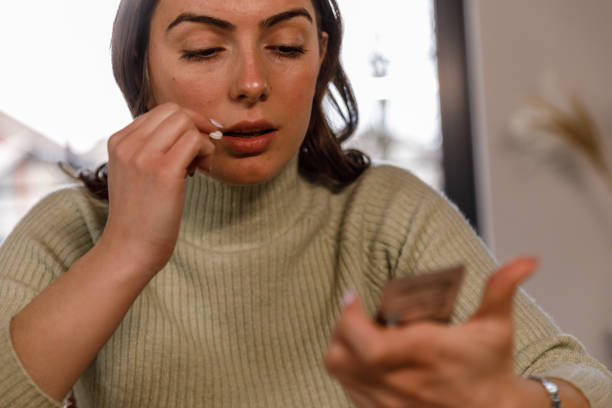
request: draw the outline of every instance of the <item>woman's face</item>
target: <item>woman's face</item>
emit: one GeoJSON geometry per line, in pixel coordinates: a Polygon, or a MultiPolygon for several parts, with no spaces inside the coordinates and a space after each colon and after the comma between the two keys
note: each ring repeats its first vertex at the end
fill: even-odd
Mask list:
{"type": "Polygon", "coordinates": [[[278,173],[298,151],[308,128],[317,78],[325,50],[326,33],[320,45],[314,8],[311,0],[160,0],[152,19],[149,48],[149,70],[154,100],[151,105],[174,102],[223,124],[224,138],[216,143],[211,175],[219,180],[234,184],[252,184],[266,181],[278,173]]]}

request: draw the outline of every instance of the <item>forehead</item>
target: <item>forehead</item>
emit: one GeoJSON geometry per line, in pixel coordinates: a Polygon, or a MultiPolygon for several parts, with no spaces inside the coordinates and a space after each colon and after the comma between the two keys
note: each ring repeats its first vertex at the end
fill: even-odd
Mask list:
{"type": "Polygon", "coordinates": [[[204,14],[218,17],[233,23],[240,23],[241,21],[258,23],[261,20],[281,12],[296,8],[304,8],[310,12],[313,18],[315,18],[315,9],[312,0],[160,0],[156,9],[153,23],[168,24],[181,13],[185,13],[204,14]]]}

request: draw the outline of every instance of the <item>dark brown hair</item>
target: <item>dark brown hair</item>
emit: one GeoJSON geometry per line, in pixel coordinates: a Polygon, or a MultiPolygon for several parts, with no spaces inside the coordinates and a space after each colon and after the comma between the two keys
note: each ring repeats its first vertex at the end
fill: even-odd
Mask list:
{"type": "MultiPolygon", "coordinates": [[[[370,158],[360,151],[352,149],[343,150],[341,144],[351,136],[356,129],[358,121],[358,109],[352,89],[339,60],[343,29],[339,9],[335,0],[312,0],[317,14],[319,37],[323,31],[328,34],[327,51],[318,76],[308,131],[299,154],[299,172],[313,181],[320,182],[334,190],[339,189],[351,183],[370,165],[370,158]],[[325,114],[323,106],[326,97],[344,125],[338,130],[333,130],[325,114]]],[[[147,102],[150,98],[150,86],[147,63],[147,55],[151,19],[159,0],[121,0],[114,24],[111,44],[113,73],[126,101],[134,118],[148,111],[147,102]]],[[[100,198],[108,199],[107,172],[107,163],[92,171],[81,171],[79,176],[91,192],[100,198]]]]}

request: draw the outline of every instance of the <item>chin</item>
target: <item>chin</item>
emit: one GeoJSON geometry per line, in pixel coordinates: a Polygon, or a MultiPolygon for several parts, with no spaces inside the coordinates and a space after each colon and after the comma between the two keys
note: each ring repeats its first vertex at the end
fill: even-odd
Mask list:
{"type": "Polygon", "coordinates": [[[264,183],[275,177],[284,167],[283,165],[263,162],[260,160],[252,160],[255,158],[245,158],[232,165],[218,164],[218,166],[214,166],[212,172],[205,173],[217,180],[228,184],[240,186],[254,185],[264,183]]]}

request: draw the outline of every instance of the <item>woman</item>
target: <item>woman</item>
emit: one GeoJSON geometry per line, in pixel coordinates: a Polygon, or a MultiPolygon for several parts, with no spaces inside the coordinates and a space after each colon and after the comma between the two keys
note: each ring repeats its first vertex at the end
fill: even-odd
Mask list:
{"type": "Polygon", "coordinates": [[[535,261],[523,258],[501,269],[486,283],[494,262],[458,213],[442,198],[406,172],[390,167],[368,168],[367,158],[357,152],[342,153],[339,144],[355,130],[356,112],[351,91],[338,62],[341,33],[338,10],[333,0],[149,0],[122,0],[113,32],[113,62],[116,77],[136,120],[109,139],[108,190],[103,176],[86,181],[102,201],[80,188],[62,190],[48,196],[26,216],[0,249],[2,339],[0,343],[0,406],[57,407],[73,387],[80,407],[255,406],[387,406],[486,407],[494,405],[550,406],[552,400],[539,382],[523,377],[528,374],[547,376],[557,385],[564,407],[610,406],[610,374],[584,353],[576,341],[562,334],[522,292],[517,293],[513,328],[512,298],[518,284],[535,268],[535,261]],[[424,323],[395,328],[378,327],[370,321],[386,279],[458,263],[465,263],[468,274],[453,315],[454,326],[424,323]],[[339,111],[345,113],[346,129],[336,137],[328,127],[321,105],[331,80],[337,90],[339,111]],[[219,129],[224,133],[220,141],[210,137],[219,129]]]}

